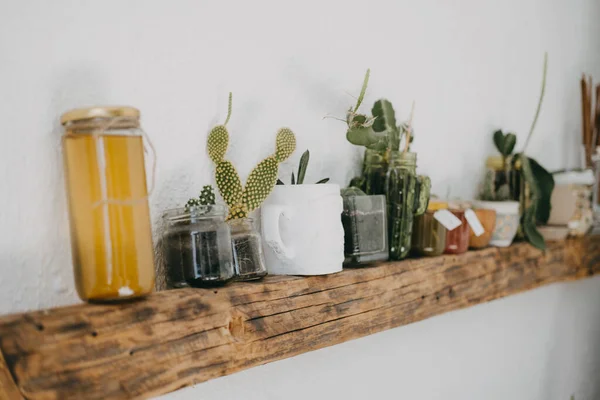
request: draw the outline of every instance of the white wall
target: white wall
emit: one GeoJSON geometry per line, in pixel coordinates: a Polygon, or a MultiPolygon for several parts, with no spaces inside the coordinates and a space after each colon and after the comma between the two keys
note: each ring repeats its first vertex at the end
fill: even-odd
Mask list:
{"type": "Polygon", "coordinates": [[[437,317],[363,338],[213,380],[163,396],[161,400],[221,400],[225,399],[266,400],[342,399],[349,400],[379,399],[452,400],[569,400],[573,394],[576,400],[598,400],[600,396],[600,276],[585,281],[554,285],[437,317]]]}
{"type": "MultiPolygon", "coordinates": [[[[321,119],[327,113],[342,117],[353,100],[345,92],[357,93],[366,67],[373,69],[365,109],[383,95],[392,101],[399,115],[406,117],[412,100],[416,100],[415,130],[420,171],[431,176],[436,194],[473,197],[485,156],[493,151],[490,132],[499,127],[517,132],[522,146],[534,112],[539,90],[543,52],[547,50],[550,56],[547,95],[530,153],[550,169],[577,165],[580,119],[578,79],[584,70],[600,78],[600,3],[596,0],[476,0],[264,1],[52,0],[0,0],[0,275],[0,314],[78,302],[73,287],[61,159],[59,115],[69,108],[99,104],[131,104],[143,110],[143,123],[159,152],[156,190],[150,199],[155,224],[164,210],[179,206],[211,180],[211,165],[204,153],[207,129],[225,116],[227,91],[234,91],[234,112],[230,126],[234,142],[228,156],[245,176],[257,161],[271,152],[276,128],[290,125],[297,133],[300,151],[309,148],[312,154],[308,180],[329,176],[342,185],[359,169],[360,151],[346,142],[343,122],[321,119]]],[[[516,312],[528,305],[527,296],[505,302],[516,312]]],[[[519,359],[521,351],[506,353],[500,349],[486,348],[493,355],[519,359]]],[[[423,328],[407,328],[407,344],[423,328]]],[[[286,175],[301,155],[299,150],[286,167],[286,175]]],[[[507,328],[521,330],[520,320],[513,320],[507,328]]],[[[380,368],[369,373],[370,379],[386,372],[380,368]]],[[[440,319],[426,323],[435,330],[440,319]]],[[[532,370],[524,378],[539,379],[532,370]]]]}

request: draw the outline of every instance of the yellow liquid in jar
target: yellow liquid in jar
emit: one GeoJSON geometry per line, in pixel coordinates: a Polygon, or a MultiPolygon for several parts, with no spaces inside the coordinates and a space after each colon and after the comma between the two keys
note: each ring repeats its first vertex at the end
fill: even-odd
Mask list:
{"type": "Polygon", "coordinates": [[[71,237],[75,280],[78,293],[83,300],[109,301],[141,296],[151,292],[154,286],[154,270],[153,249],[144,160],[142,136],[67,134],[64,141],[65,166],[70,215],[71,237]],[[129,204],[116,204],[115,201],[129,202],[129,204]]]}

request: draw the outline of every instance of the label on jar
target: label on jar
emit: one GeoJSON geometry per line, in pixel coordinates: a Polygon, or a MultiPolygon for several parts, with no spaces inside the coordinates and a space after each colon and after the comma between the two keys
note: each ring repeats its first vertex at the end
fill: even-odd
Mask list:
{"type": "Polygon", "coordinates": [[[465,211],[465,217],[473,233],[478,237],[485,233],[485,230],[478,218],[476,214],[472,209],[469,209],[465,211]]]}
{"type": "Polygon", "coordinates": [[[462,224],[460,219],[456,217],[453,213],[446,209],[442,209],[444,210],[439,210],[434,213],[433,217],[449,231],[453,230],[462,224]]]}

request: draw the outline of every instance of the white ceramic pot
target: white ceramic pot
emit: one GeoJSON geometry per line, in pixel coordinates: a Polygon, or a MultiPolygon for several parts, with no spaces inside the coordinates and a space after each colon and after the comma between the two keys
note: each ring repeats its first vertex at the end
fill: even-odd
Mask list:
{"type": "Polygon", "coordinates": [[[520,204],[516,201],[476,201],[472,204],[477,208],[484,209],[491,209],[496,211],[496,224],[490,241],[490,245],[500,247],[505,247],[510,246],[516,235],[520,221],[520,204]]]}
{"type": "Polygon", "coordinates": [[[341,221],[341,214],[343,210],[342,199],[339,186],[334,184],[302,184],[300,185],[277,185],[261,207],[261,221],[266,265],[269,274],[292,275],[320,275],[341,272],[344,260],[344,233],[341,221]]]}

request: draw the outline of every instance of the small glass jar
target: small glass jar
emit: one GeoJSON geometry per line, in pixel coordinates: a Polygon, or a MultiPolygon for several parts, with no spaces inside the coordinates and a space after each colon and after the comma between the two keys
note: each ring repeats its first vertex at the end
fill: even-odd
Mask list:
{"type": "Polygon", "coordinates": [[[386,176],[388,168],[388,163],[386,159],[386,152],[369,149],[366,149],[364,155],[362,185],[361,189],[368,195],[380,195],[385,194],[385,188],[386,176]]]}
{"type": "Polygon", "coordinates": [[[384,195],[364,196],[366,195],[353,195],[349,196],[343,196],[343,201],[344,209],[342,215],[342,224],[344,228],[344,239],[345,265],[363,265],[378,261],[384,261],[388,259],[389,255],[388,251],[387,228],[386,199],[384,195]]]}
{"type": "Polygon", "coordinates": [[[467,251],[469,246],[470,231],[470,227],[466,219],[464,209],[450,209],[449,211],[457,217],[461,221],[461,225],[450,231],[447,231],[446,238],[446,247],[444,252],[447,254],[461,254],[467,251]]]}
{"type": "Polygon", "coordinates": [[[260,279],[267,275],[267,271],[264,259],[261,236],[253,225],[253,220],[250,218],[243,218],[239,219],[232,219],[228,221],[231,228],[231,232],[236,280],[243,281],[248,281],[260,279]]]}
{"type": "Polygon", "coordinates": [[[482,197],[490,200],[501,201],[509,201],[507,200],[519,201],[521,205],[521,210],[523,210],[529,205],[530,192],[529,185],[522,179],[520,162],[510,158],[504,158],[501,156],[489,156],[486,161],[486,174],[484,180],[482,197]]]}
{"type": "Polygon", "coordinates": [[[486,209],[481,208],[473,210],[475,214],[478,218],[480,222],[484,229],[484,233],[477,237],[472,230],[470,231],[469,246],[470,248],[479,249],[488,246],[494,232],[496,221],[496,211],[491,209],[486,209]]]}
{"type": "Polygon", "coordinates": [[[217,205],[206,205],[204,206],[195,206],[188,209],[177,209],[166,212],[163,217],[165,226],[162,242],[167,288],[175,288],[188,286],[201,287],[222,285],[234,277],[234,265],[231,241],[230,227],[225,221],[227,211],[225,207],[217,205]]]}
{"type": "Polygon", "coordinates": [[[446,247],[446,239],[447,231],[445,227],[433,217],[436,211],[448,208],[448,203],[440,201],[431,200],[429,203],[427,210],[423,215],[415,217],[413,228],[412,245],[412,249],[415,254],[422,256],[438,256],[443,254],[446,247]]]}
{"type": "Polygon", "coordinates": [[[390,259],[397,260],[405,258],[411,249],[412,231],[414,216],[423,214],[426,210],[429,199],[430,183],[429,178],[416,175],[416,153],[393,151],[390,155],[390,162],[386,179],[386,191],[388,214],[388,236],[390,251],[390,259]]]}
{"type": "Polygon", "coordinates": [[[153,291],[155,276],[153,247],[144,156],[143,132],[140,126],[140,111],[132,107],[96,107],[68,111],[60,117],[64,127],[63,146],[65,177],[69,207],[70,230],[75,283],[80,299],[90,301],[120,301],[143,296],[153,291]]]}

